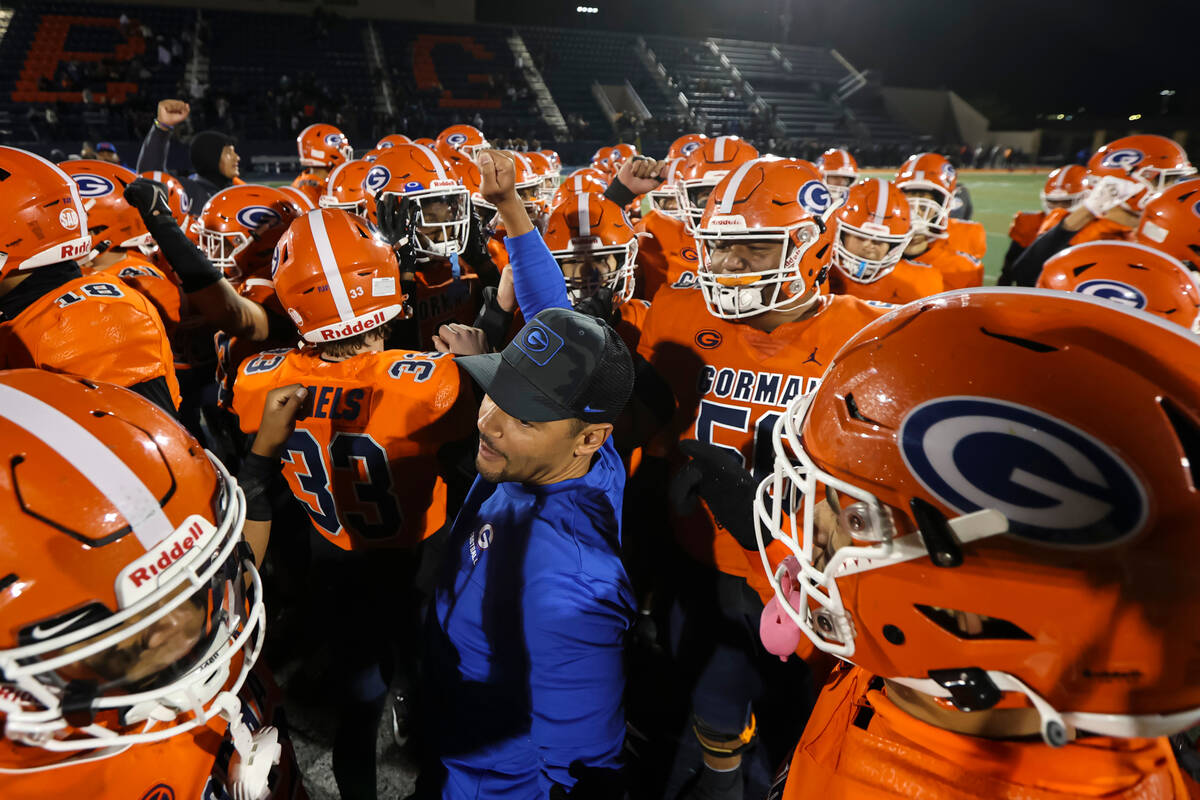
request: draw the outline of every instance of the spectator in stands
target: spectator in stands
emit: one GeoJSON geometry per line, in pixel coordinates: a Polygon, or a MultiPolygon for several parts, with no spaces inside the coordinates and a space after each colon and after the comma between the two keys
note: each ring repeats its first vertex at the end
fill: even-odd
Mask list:
{"type": "MultiPolygon", "coordinates": [[[[190,147],[190,155],[194,172],[181,181],[189,195],[193,208],[201,208],[212,195],[233,184],[239,177],[239,159],[233,138],[219,131],[207,130],[193,135],[190,147]]],[[[167,158],[171,134],[175,127],[188,118],[191,106],[180,100],[168,99],[159,102],[156,118],[145,138],[138,159],[136,171],[167,170],[167,158]]]]}

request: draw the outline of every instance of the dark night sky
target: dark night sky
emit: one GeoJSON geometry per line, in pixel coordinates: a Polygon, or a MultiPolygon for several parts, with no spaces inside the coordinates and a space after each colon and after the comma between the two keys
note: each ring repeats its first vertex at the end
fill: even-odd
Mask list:
{"type": "Polygon", "coordinates": [[[545,0],[477,0],[479,21],[590,27],[695,36],[726,35],[768,40],[778,37],[780,3],[790,1],[793,15],[790,42],[834,46],[858,68],[881,71],[888,85],[954,89],[987,114],[1029,124],[1036,113],[1075,112],[1081,105],[1092,115],[1158,114],[1162,88],[1177,90],[1170,111],[1200,114],[1200,0],[1075,0],[1010,0],[1001,3],[982,0],[702,0],[648,3],[643,0],[587,0],[601,12],[587,17],[574,13],[576,3],[545,0]]]}

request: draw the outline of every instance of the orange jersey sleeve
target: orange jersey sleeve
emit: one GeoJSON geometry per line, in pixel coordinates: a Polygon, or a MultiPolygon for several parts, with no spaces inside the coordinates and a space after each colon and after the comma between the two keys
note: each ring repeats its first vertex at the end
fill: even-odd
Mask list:
{"type": "Polygon", "coordinates": [[[927,800],[1065,800],[1069,798],[1103,798],[1111,800],[1185,800],[1189,795],[1166,739],[1115,739],[1091,736],[1054,749],[1038,741],[996,740],[954,733],[922,722],[898,708],[862,669],[846,665],[838,668],[819,696],[802,738],[769,796],[783,800],[879,800],[918,796],[927,800]]]}
{"type": "Polygon", "coordinates": [[[490,237],[487,241],[487,249],[490,257],[498,269],[503,270],[509,263],[509,256],[506,248],[503,242],[502,238],[490,237]]]}
{"type": "Polygon", "coordinates": [[[619,307],[614,320],[614,327],[632,354],[637,351],[645,321],[649,313],[650,305],[648,301],[633,298],[619,307]]]}
{"type": "Polygon", "coordinates": [[[640,220],[633,228],[638,238],[637,273],[637,296],[651,300],[664,285],[676,288],[696,288],[696,270],[698,262],[694,238],[687,234],[683,223],[657,211],[652,211],[640,220]]]}
{"type": "Polygon", "coordinates": [[[327,177],[318,177],[311,170],[306,170],[299,175],[292,181],[291,186],[302,192],[315,206],[319,207],[319,200],[321,196],[325,192],[327,177]]]}
{"type": "Polygon", "coordinates": [[[155,307],[146,296],[116,277],[93,275],[74,279],[42,297],[5,325],[4,360],[8,368],[34,367],[75,375],[126,387],[163,377],[178,408],[180,396],[171,350],[164,325],[155,307]]]}
{"type": "Polygon", "coordinates": [[[978,260],[982,261],[987,252],[987,237],[985,227],[979,222],[966,220],[950,219],[947,231],[950,243],[954,249],[969,255],[978,260]]]}
{"type": "Polygon", "coordinates": [[[943,273],[931,266],[903,259],[898,265],[881,278],[870,283],[863,283],[849,279],[838,269],[831,270],[829,274],[830,291],[834,293],[853,296],[865,301],[875,301],[899,305],[945,291],[943,273]]]}
{"type": "Polygon", "coordinates": [[[440,478],[437,452],[444,443],[469,436],[476,423],[473,392],[465,387],[451,355],[396,350],[362,354],[340,362],[323,361],[312,349],[266,351],[242,363],[235,386],[233,408],[245,433],[257,430],[267,393],[275,387],[299,384],[308,387],[308,399],[283,456],[285,480],[307,511],[318,532],[341,549],[412,546],[440,529],[447,521],[445,482],[440,478]]]}
{"type": "Polygon", "coordinates": [[[951,290],[981,286],[983,282],[983,263],[969,254],[957,251],[947,239],[934,239],[929,247],[924,253],[910,258],[912,261],[930,266],[941,272],[945,290],[951,290]]]}
{"type": "Polygon", "coordinates": [[[173,336],[181,320],[183,299],[181,290],[177,284],[148,259],[133,253],[126,253],[122,260],[91,274],[116,276],[146,296],[156,308],[169,336],[173,336]]]}
{"type": "MultiPolygon", "coordinates": [[[[699,291],[667,288],[656,294],[645,323],[638,350],[671,386],[679,406],[673,420],[649,447],[648,453],[680,460],[675,446],[680,439],[694,439],[730,450],[757,478],[764,478],[773,468],[772,436],[776,422],[795,398],[815,388],[832,356],[855,332],[887,311],[848,296],[823,297],[818,312],[801,321],[788,323],[767,334],[744,324],[711,316],[699,291]]],[[[679,544],[695,559],[746,579],[765,601],[773,595],[758,553],[744,550],[729,533],[717,527],[704,507],[672,522],[679,544]]],[[[773,545],[776,561],[783,556],[782,545],[773,545]]]]}
{"type": "Polygon", "coordinates": [[[1040,234],[1042,225],[1046,217],[1045,212],[1017,212],[1014,216],[1008,234],[1010,238],[1023,248],[1027,248],[1040,234]]]}

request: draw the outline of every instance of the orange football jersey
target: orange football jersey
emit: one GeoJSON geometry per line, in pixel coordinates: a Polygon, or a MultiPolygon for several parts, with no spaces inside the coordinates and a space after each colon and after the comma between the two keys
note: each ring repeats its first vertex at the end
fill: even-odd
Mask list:
{"type": "Polygon", "coordinates": [[[1010,239],[1014,241],[1022,248],[1027,248],[1038,236],[1046,216],[1045,212],[1017,212],[1014,216],[1008,234],[1010,239]]]}
{"type": "Polygon", "coordinates": [[[639,344],[651,304],[644,300],[633,298],[619,306],[613,321],[613,327],[631,352],[636,352],[639,344]]]}
{"type": "Polygon", "coordinates": [[[930,246],[922,254],[906,257],[910,260],[933,267],[941,272],[945,291],[982,286],[984,273],[982,262],[970,255],[956,250],[947,238],[935,238],[930,240],[930,246]]]}
{"type": "Polygon", "coordinates": [[[480,303],[480,288],[478,276],[466,262],[460,260],[457,277],[450,261],[443,259],[432,259],[423,265],[410,281],[407,275],[402,275],[406,287],[412,288],[407,304],[413,309],[417,323],[418,333],[418,348],[434,351],[433,337],[442,325],[452,322],[473,325],[480,303]]]}
{"type": "Polygon", "coordinates": [[[982,261],[986,254],[987,248],[987,236],[984,226],[978,222],[951,218],[948,224],[947,233],[949,241],[955,250],[971,256],[977,260],[982,261]]]}
{"type": "MultiPolygon", "coordinates": [[[[819,311],[803,320],[782,325],[769,334],[742,323],[711,316],[700,291],[666,288],[656,294],[643,328],[639,351],[671,386],[679,406],[674,419],[648,447],[647,454],[675,458],[677,440],[694,439],[732,450],[756,477],[763,478],[773,470],[772,431],[777,420],[795,398],[815,387],[836,350],[867,324],[888,310],[845,295],[821,298],[819,311]]],[[[774,595],[763,573],[759,553],[745,551],[729,533],[717,527],[705,507],[685,518],[674,520],[675,534],[682,547],[701,563],[711,563],[725,573],[741,576],[767,601],[774,595]]]]}
{"type": "Polygon", "coordinates": [[[256,431],[269,390],[298,383],[309,388],[307,402],[283,455],[283,472],[290,488],[306,509],[317,531],[345,551],[380,546],[412,546],[437,531],[447,521],[446,484],[438,473],[437,452],[443,444],[469,436],[475,427],[475,402],[469,384],[464,386],[452,355],[394,350],[366,353],[338,362],[323,361],[311,347],[303,350],[268,350],[242,363],[235,386],[233,408],[245,433],[256,431]]]}
{"type": "MultiPolygon", "coordinates": [[[[282,337],[270,336],[264,341],[253,341],[242,337],[232,336],[223,331],[216,331],[212,337],[216,355],[215,377],[217,385],[217,405],[227,410],[232,410],[233,388],[240,364],[248,358],[269,349],[289,348],[301,337],[295,332],[284,341],[282,337]]],[[[237,286],[239,294],[264,307],[268,313],[281,319],[288,319],[276,296],[273,283],[265,278],[248,277],[237,286]]]]}
{"type": "Polygon", "coordinates": [[[487,239],[487,248],[489,255],[493,262],[499,270],[503,270],[509,263],[509,258],[507,250],[503,242],[503,235],[499,236],[492,236],[487,239]]]}
{"type": "Polygon", "coordinates": [[[771,800],[883,800],[918,797],[928,800],[1064,800],[1068,798],[1102,798],[1116,800],[1187,800],[1189,792],[1166,739],[1123,739],[1087,737],[1054,749],[1040,741],[987,739],[951,732],[920,721],[903,711],[887,698],[885,689],[871,688],[872,676],[858,667],[842,664],[820,694],[801,739],[768,795],[771,800]]]}
{"type": "MultiPolygon", "coordinates": [[[[204,726],[160,742],[137,744],[107,758],[38,771],[15,773],[5,772],[0,778],[0,794],[7,800],[45,800],[49,798],[129,798],[133,800],[212,800],[231,797],[227,787],[228,768],[233,750],[225,720],[218,716],[204,726]]],[[[267,800],[307,800],[282,712],[282,695],[260,660],[248,676],[239,694],[243,704],[242,719],[253,732],[268,724],[279,729],[282,752],[279,764],[272,769],[267,800]]],[[[60,764],[65,755],[6,743],[0,749],[0,770],[16,766],[28,770],[30,756],[37,753],[37,764],[60,764]],[[18,759],[10,764],[10,756],[18,759]]]]}
{"type": "Polygon", "coordinates": [[[122,260],[98,270],[83,269],[84,274],[114,275],[146,296],[156,308],[169,336],[173,336],[180,322],[183,302],[182,292],[178,285],[173,281],[149,259],[137,253],[126,252],[122,260]]]}
{"type": "Polygon", "coordinates": [[[944,280],[940,271],[928,265],[902,259],[891,271],[881,278],[871,283],[863,283],[849,279],[838,268],[829,271],[829,285],[832,293],[853,296],[866,301],[876,301],[900,305],[944,291],[944,280]]]}
{"type": "Polygon", "coordinates": [[[291,186],[302,192],[312,203],[314,207],[319,207],[320,197],[324,194],[328,178],[327,176],[318,176],[311,170],[305,170],[292,181],[291,186]]]}
{"type": "Polygon", "coordinates": [[[670,286],[674,288],[697,288],[696,273],[698,261],[695,240],[687,232],[683,223],[657,211],[652,211],[640,220],[633,228],[638,240],[636,296],[652,300],[663,286],[670,286]]]}
{"type": "Polygon", "coordinates": [[[38,299],[13,319],[0,325],[0,364],[5,368],[42,368],[126,387],[163,377],[177,408],[181,398],[166,330],[157,310],[146,296],[117,277],[93,275],[73,279],[38,299]]]}
{"type": "MultiPolygon", "coordinates": [[[[1133,240],[1134,229],[1119,224],[1110,220],[1101,218],[1095,219],[1088,223],[1070,239],[1070,246],[1098,240],[1133,240]]],[[[1071,212],[1066,208],[1053,209],[1047,214],[1038,231],[1038,235],[1044,233],[1057,225],[1071,212]]]]}

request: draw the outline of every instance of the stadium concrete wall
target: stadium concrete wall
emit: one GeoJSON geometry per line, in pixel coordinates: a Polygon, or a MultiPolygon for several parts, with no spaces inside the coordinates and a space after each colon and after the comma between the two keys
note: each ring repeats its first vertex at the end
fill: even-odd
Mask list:
{"type": "MultiPolygon", "coordinates": [[[[475,0],[199,0],[153,0],[154,5],[200,8],[309,15],[319,7],[326,11],[349,17],[385,18],[448,22],[475,22],[475,0]]],[[[120,0],[95,0],[112,5],[128,5],[120,0]]]]}
{"type": "Polygon", "coordinates": [[[971,144],[986,142],[989,124],[988,119],[955,93],[947,90],[886,87],[880,88],[887,111],[921,134],[928,135],[941,142],[960,142],[971,144]]]}

